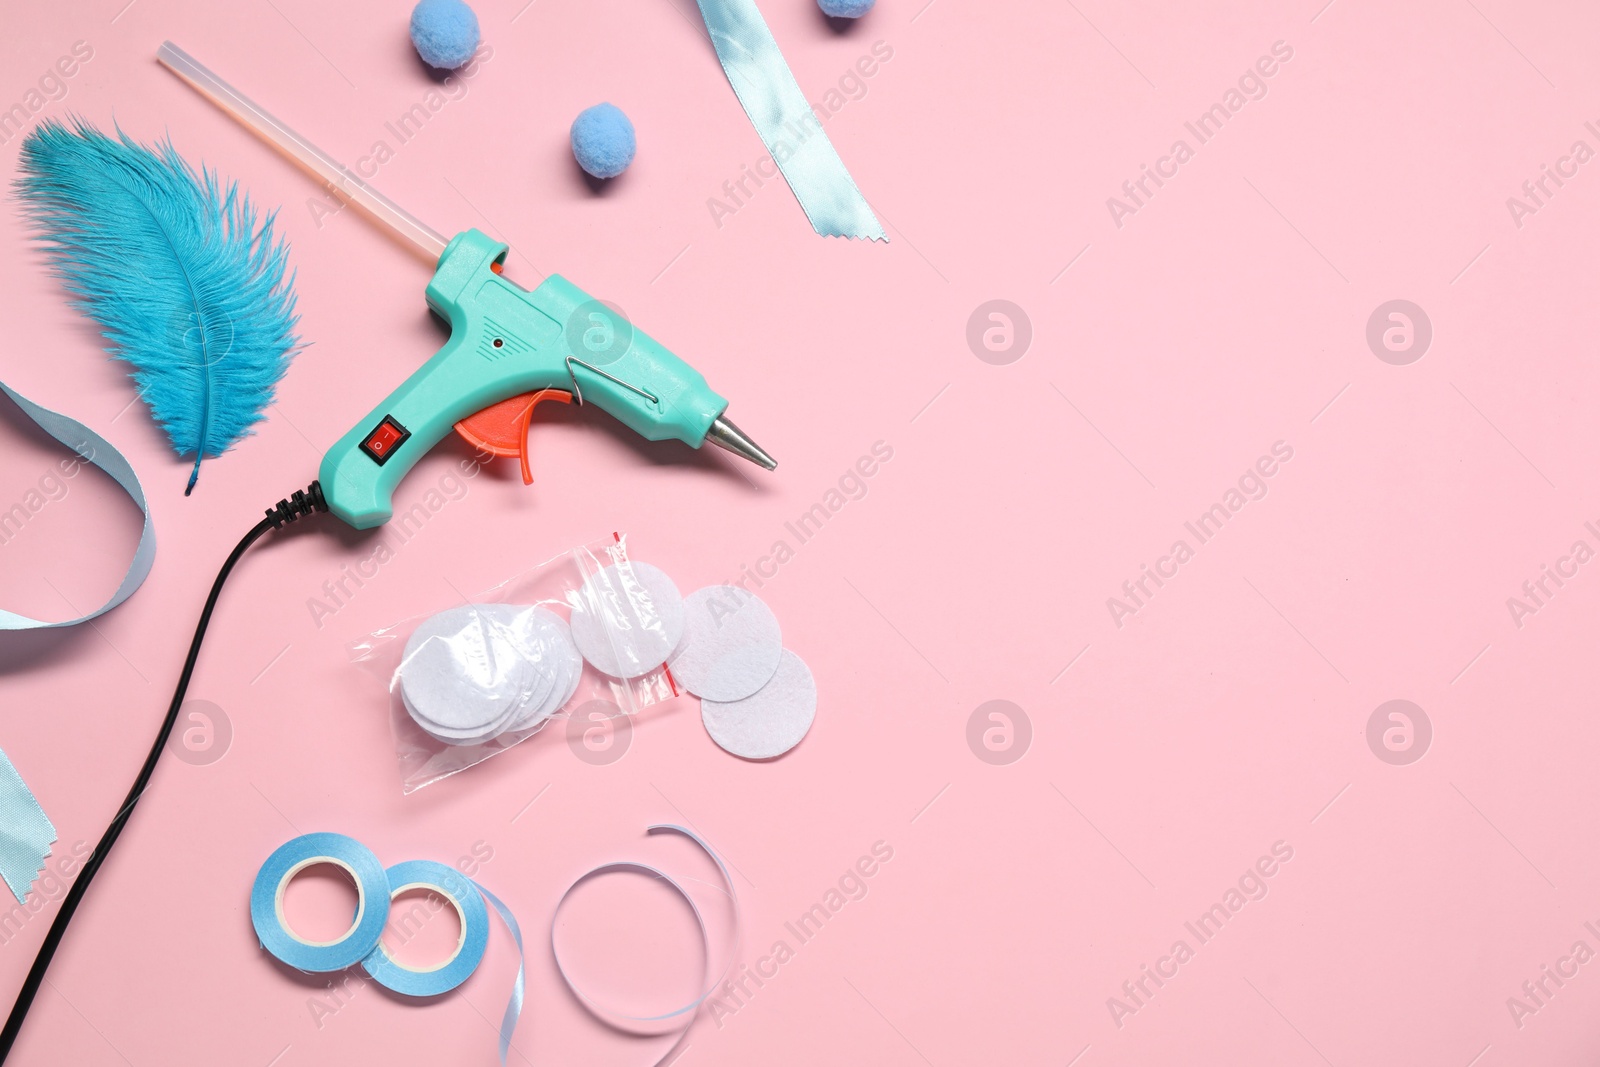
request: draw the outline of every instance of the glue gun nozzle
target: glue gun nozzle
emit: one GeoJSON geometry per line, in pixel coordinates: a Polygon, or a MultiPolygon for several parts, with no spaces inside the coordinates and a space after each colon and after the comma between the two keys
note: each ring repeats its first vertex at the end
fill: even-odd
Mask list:
{"type": "Polygon", "coordinates": [[[717,445],[770,471],[776,468],[777,462],[743,433],[736,425],[724,417],[717,417],[706,434],[706,440],[717,445]]]}

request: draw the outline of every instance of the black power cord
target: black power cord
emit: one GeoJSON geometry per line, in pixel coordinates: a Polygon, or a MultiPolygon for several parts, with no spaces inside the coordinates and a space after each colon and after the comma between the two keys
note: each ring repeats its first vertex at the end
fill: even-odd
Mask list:
{"type": "Polygon", "coordinates": [[[148,785],[178,716],[216,603],[226,580],[241,557],[264,534],[312,513],[329,511],[319,483],[314,481],[306,490],[299,490],[266,511],[266,517],[256,524],[238,543],[221,567],[199,617],[199,621],[166,716],[147,757],[126,798],[67,893],[20,990],[0,1037],[0,1064],[9,1055],[56,950],[86,890],[119,837],[135,807],[148,785]]]}

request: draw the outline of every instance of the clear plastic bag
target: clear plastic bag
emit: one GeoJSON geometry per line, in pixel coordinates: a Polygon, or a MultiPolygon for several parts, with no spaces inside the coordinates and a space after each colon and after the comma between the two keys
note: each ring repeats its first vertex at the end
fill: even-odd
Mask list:
{"type": "Polygon", "coordinates": [[[480,763],[598,700],[611,713],[632,716],[643,708],[680,695],[665,665],[655,664],[652,649],[665,645],[662,661],[671,650],[673,596],[651,597],[650,584],[660,572],[629,560],[625,538],[615,535],[570,550],[511,578],[462,604],[441,605],[439,610],[409,618],[350,643],[351,660],[379,678],[387,688],[389,713],[405,794],[480,763]],[[601,672],[591,661],[599,661],[627,678],[601,672]]]}

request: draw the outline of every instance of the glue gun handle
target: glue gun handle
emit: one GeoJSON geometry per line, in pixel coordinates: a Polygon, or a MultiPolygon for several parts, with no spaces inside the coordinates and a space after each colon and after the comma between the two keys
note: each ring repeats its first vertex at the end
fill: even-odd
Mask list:
{"type": "Polygon", "coordinates": [[[559,385],[564,378],[559,363],[527,364],[516,375],[503,368],[500,373],[489,373],[476,349],[473,331],[454,329],[446,345],[331,448],[323,460],[320,477],[332,513],[358,529],[374,528],[392,519],[394,490],[421,458],[451,432],[455,423],[518,392],[559,385]]]}
{"type": "Polygon", "coordinates": [[[678,440],[698,448],[728,403],[694,369],[608,307],[554,274],[532,292],[518,287],[498,272],[507,247],[474,229],[452,238],[426,290],[428,306],[451,326],[446,345],[328,451],[319,476],[331,512],[358,529],[387,523],[393,514],[392,494],[406,473],[459,422],[510,397],[552,387],[570,391],[581,404],[598,406],[647,440],[678,440]]]}

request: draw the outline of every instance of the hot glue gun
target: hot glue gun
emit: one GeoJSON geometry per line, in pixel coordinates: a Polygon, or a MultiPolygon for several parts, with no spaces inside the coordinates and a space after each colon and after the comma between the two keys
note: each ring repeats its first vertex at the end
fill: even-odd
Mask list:
{"type": "Polygon", "coordinates": [[[475,446],[496,455],[520,457],[524,482],[532,482],[527,449],[528,426],[535,406],[544,399],[596,405],[648,440],[679,440],[697,449],[708,440],[771,471],[777,463],[724,416],[729,402],[711,389],[698,371],[634,327],[617,312],[555,274],[529,292],[501,274],[508,246],[473,228],[447,240],[236,91],[169,41],[158,50],[158,60],[344,197],[410,243],[437,266],[426,290],[427,305],[452,328],[447,344],[326,452],[318,480],[329,511],[357,529],[376,527],[391,519],[393,492],[408,470],[453,428],[475,446]]]}

